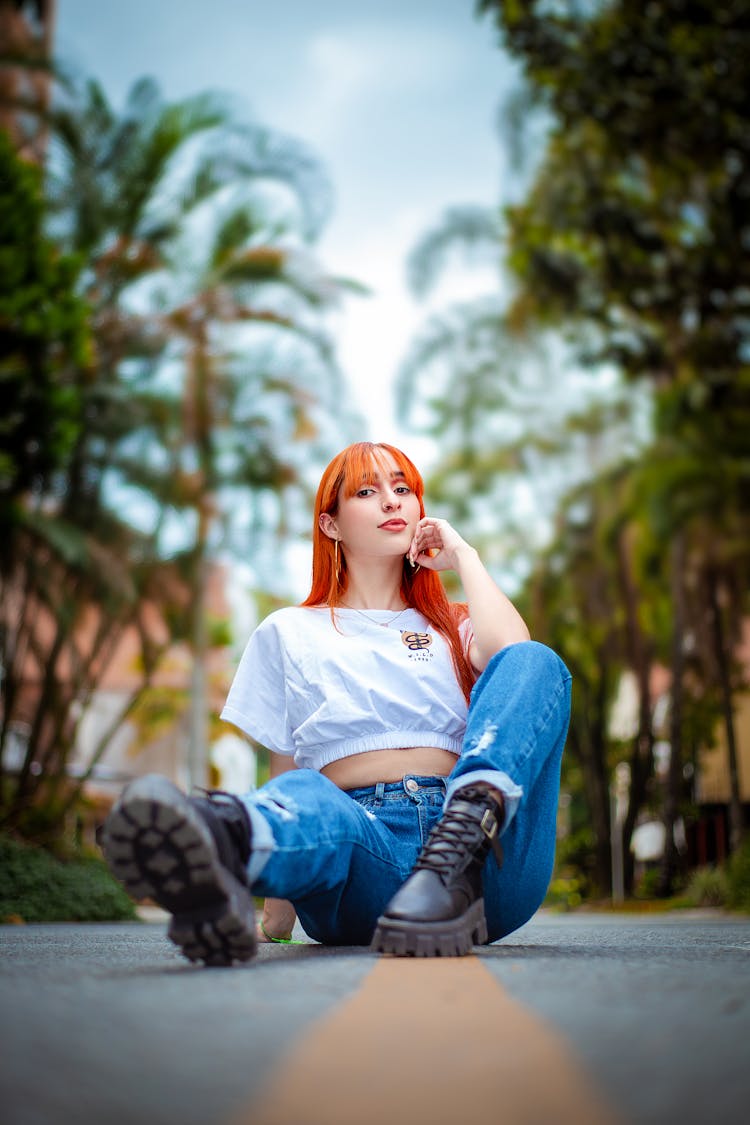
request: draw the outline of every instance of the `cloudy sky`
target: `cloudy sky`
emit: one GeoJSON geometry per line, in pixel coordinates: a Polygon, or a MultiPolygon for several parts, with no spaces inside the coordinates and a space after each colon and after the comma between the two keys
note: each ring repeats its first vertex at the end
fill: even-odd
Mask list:
{"type": "MultiPolygon", "coordinates": [[[[427,468],[433,450],[398,423],[390,392],[393,375],[427,310],[411,300],[404,283],[404,261],[415,240],[455,204],[493,204],[504,194],[507,178],[495,125],[498,106],[512,79],[509,65],[499,48],[493,23],[474,15],[474,0],[253,0],[118,0],[58,0],[57,53],[99,79],[117,103],[135,79],[147,74],[156,77],[167,97],[179,97],[210,88],[227,91],[248,116],[304,140],[319,155],[335,187],[335,211],[318,246],[317,255],[327,270],[360,279],[374,291],[370,298],[349,299],[337,327],[339,356],[351,386],[351,406],[364,417],[369,437],[399,443],[427,468]]],[[[472,280],[459,274],[435,299],[465,294],[472,280]]]]}

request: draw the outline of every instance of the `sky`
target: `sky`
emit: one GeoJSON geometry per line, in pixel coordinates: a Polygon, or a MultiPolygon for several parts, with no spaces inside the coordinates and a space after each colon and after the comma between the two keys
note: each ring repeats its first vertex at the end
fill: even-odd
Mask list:
{"type": "MultiPolygon", "coordinates": [[[[338,355],[350,387],[348,407],[363,418],[364,437],[398,443],[427,471],[437,453],[394,414],[393,376],[430,308],[411,299],[405,283],[405,260],[416,240],[438,222],[447,208],[461,204],[494,205],[502,197],[508,177],[496,128],[498,106],[512,83],[512,68],[501,50],[493,22],[475,17],[474,0],[217,0],[208,4],[195,0],[58,0],[56,46],[58,55],[99,80],[117,105],[133,82],[146,74],[156,78],[168,99],[214,88],[230,94],[245,116],[304,141],[318,155],[334,187],[334,211],[315,251],[325,271],[361,280],[372,292],[368,298],[348,298],[334,325],[338,355]]],[[[481,290],[487,279],[458,268],[433,297],[433,304],[481,290]]]]}

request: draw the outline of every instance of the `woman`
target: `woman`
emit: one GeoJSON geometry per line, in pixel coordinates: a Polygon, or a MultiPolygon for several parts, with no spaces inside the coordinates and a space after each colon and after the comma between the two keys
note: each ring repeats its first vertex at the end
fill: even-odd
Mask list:
{"type": "Polygon", "coordinates": [[[557,655],[531,640],[523,620],[486,571],[475,550],[445,521],[424,515],[422,478],[406,455],[390,445],[362,442],[348,447],[325,469],[315,502],[312,591],[301,606],[282,609],[265,618],[249,640],[221,715],[294,766],[244,798],[220,793],[188,798],[162,777],[143,777],[127,787],[104,825],[103,846],[111,868],[135,897],[152,897],[173,914],[169,934],[189,958],[216,965],[252,957],[256,941],[251,896],[265,896],[261,939],[285,940],[297,913],[307,934],[324,944],[372,944],[373,950],[403,955],[460,955],[509,933],[529,919],[544,898],[553,863],[560,762],[569,716],[570,676],[557,655]],[[449,603],[438,572],[451,569],[461,580],[467,604],[449,603]]]}

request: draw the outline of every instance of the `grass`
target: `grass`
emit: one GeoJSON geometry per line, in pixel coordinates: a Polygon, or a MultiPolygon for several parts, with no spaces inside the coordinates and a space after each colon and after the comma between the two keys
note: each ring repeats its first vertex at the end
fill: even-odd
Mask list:
{"type": "Polygon", "coordinates": [[[114,921],[133,920],[137,917],[134,903],[110,874],[104,862],[95,856],[88,856],[62,861],[43,850],[20,842],[8,836],[0,836],[0,923],[25,923],[76,921],[114,921]]]}

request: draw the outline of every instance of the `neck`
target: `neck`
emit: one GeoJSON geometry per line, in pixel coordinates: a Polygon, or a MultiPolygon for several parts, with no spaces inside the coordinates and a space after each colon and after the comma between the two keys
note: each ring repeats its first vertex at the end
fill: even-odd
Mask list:
{"type": "Polygon", "coordinates": [[[370,609],[399,610],[405,608],[400,589],[401,585],[402,564],[401,560],[375,560],[366,565],[353,561],[349,567],[349,579],[343,604],[350,608],[359,609],[370,609]]]}

